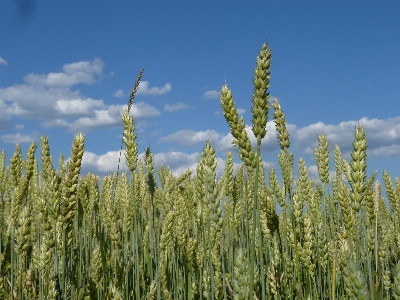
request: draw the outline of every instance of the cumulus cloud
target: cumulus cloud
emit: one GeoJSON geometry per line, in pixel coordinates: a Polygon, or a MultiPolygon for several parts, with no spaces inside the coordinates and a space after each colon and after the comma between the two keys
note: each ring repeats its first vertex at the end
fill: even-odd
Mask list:
{"type": "MultiPolygon", "coordinates": [[[[120,171],[129,171],[126,165],[125,150],[123,150],[120,157],[120,151],[110,151],[104,154],[99,155],[85,150],[82,160],[82,173],[90,172],[94,174],[105,175],[112,174],[117,170],[119,158],[121,157],[120,164],[120,171]]],[[[169,167],[173,173],[174,176],[178,176],[187,171],[187,169],[195,170],[201,154],[197,152],[189,154],[181,152],[162,152],[153,154],[156,169],[158,169],[162,163],[165,167],[169,167]]],[[[143,158],[144,152],[139,154],[139,159],[143,158]]]]}
{"type": "Polygon", "coordinates": [[[90,84],[94,82],[96,74],[102,76],[102,70],[103,64],[101,60],[97,59],[92,62],[85,61],[63,66],[64,73],[50,73],[46,75],[30,74],[24,78],[27,84],[18,84],[4,88],[0,88],[0,102],[6,103],[3,110],[8,117],[14,116],[31,119],[45,119],[90,114],[93,109],[105,107],[103,100],[95,100],[81,95],[79,91],[71,91],[70,85],[78,83],[90,84]]]}
{"type": "Polygon", "coordinates": [[[105,107],[104,103],[100,100],[96,100],[89,98],[85,99],[74,99],[66,100],[62,99],[56,101],[55,108],[62,115],[67,115],[71,116],[76,115],[87,115],[91,113],[92,109],[97,108],[101,108],[105,107]]]}
{"type": "MultiPolygon", "coordinates": [[[[192,171],[192,175],[196,177],[196,169],[200,159],[201,153],[198,152],[188,153],[172,151],[165,152],[153,153],[154,162],[156,171],[163,164],[164,168],[169,167],[175,177],[178,177],[186,172],[188,169],[192,171]]],[[[104,154],[99,155],[85,150],[82,161],[82,170],[81,174],[87,174],[88,172],[102,176],[113,174],[117,169],[120,153],[119,151],[110,151],[104,154]]],[[[216,178],[219,179],[224,172],[226,164],[225,158],[217,157],[216,178]]],[[[130,172],[126,166],[125,151],[124,149],[121,153],[121,159],[119,167],[121,172],[122,171],[130,172]]],[[[234,174],[240,166],[240,163],[235,163],[234,161],[233,166],[234,174]]],[[[273,164],[263,161],[264,168],[270,168],[273,164]]],[[[143,159],[144,155],[144,151],[138,155],[139,159],[143,159]]]]}
{"type": "Polygon", "coordinates": [[[347,156],[352,150],[352,144],[355,138],[355,131],[358,125],[361,125],[364,129],[367,139],[368,146],[367,150],[369,155],[378,157],[396,157],[400,156],[400,117],[395,117],[386,120],[363,118],[358,121],[348,121],[342,122],[336,125],[326,124],[319,122],[294,131],[294,135],[298,148],[302,149],[307,153],[312,154],[314,148],[318,147],[318,141],[317,137],[319,133],[324,133],[331,148],[336,144],[340,146],[342,153],[347,156]]]}
{"type": "MultiPolygon", "coordinates": [[[[84,61],[63,65],[62,72],[39,75],[32,73],[24,77],[25,84],[17,84],[4,88],[0,88],[0,133],[16,127],[12,124],[12,117],[41,121],[42,127],[61,127],[73,131],[78,127],[85,131],[90,131],[111,126],[117,126],[121,124],[120,114],[127,107],[122,105],[114,105],[108,106],[100,99],[94,99],[81,95],[78,90],[72,90],[72,85],[79,84],[92,84],[102,78],[103,74],[104,63],[98,58],[93,61],[84,61]]],[[[161,113],[155,108],[140,101],[131,107],[131,115],[138,119],[157,116],[161,113]]],[[[116,92],[117,96],[124,92],[121,90],[116,92]]]]}
{"type": "Polygon", "coordinates": [[[203,96],[204,98],[209,99],[219,99],[219,92],[215,90],[211,90],[213,91],[206,91],[203,96]]]}
{"type": "Polygon", "coordinates": [[[9,114],[6,111],[7,106],[4,101],[0,100],[0,133],[12,128],[11,118],[9,114]]]}
{"type": "MultiPolygon", "coordinates": [[[[300,157],[308,153],[313,155],[313,148],[318,146],[317,134],[324,132],[332,149],[336,143],[340,146],[344,155],[351,151],[354,138],[354,131],[359,122],[363,126],[367,135],[369,156],[389,156],[398,157],[400,153],[400,117],[384,120],[363,118],[359,121],[348,121],[333,125],[320,122],[299,128],[292,124],[287,125],[290,135],[293,151],[298,151],[300,157]]],[[[232,142],[233,138],[230,133],[221,134],[213,130],[200,131],[186,130],[181,130],[162,138],[159,142],[169,142],[188,148],[203,145],[206,140],[210,140],[212,145],[217,149],[217,153],[232,150],[232,142]]],[[[156,169],[158,169],[161,163],[165,166],[169,166],[175,176],[179,176],[190,169],[195,176],[197,165],[200,159],[201,152],[188,153],[173,151],[153,153],[156,169]]],[[[119,151],[113,151],[98,155],[86,151],[83,160],[83,169],[96,174],[112,174],[118,165],[119,151]]],[[[267,125],[268,130],[262,145],[262,153],[280,153],[274,124],[271,120],[267,125]]],[[[316,165],[307,166],[309,177],[319,181],[318,169],[316,165]]],[[[225,167],[225,159],[218,157],[217,178],[221,176],[225,167]]],[[[251,130],[251,126],[247,125],[246,130],[252,144],[256,147],[256,140],[251,130]]],[[[127,170],[125,161],[124,152],[122,152],[120,170],[127,170]]],[[[263,160],[263,166],[267,170],[274,164],[263,160]]],[[[329,176],[331,180],[334,175],[334,170],[330,170],[329,176]]],[[[234,163],[234,171],[238,168],[240,164],[234,163]]],[[[143,152],[138,156],[143,158],[143,152]]],[[[334,151],[330,151],[332,157],[334,151]]]]}
{"type": "Polygon", "coordinates": [[[7,61],[1,57],[0,58],[0,66],[1,64],[8,65],[7,61]]]}
{"type": "Polygon", "coordinates": [[[162,87],[149,87],[150,83],[147,81],[141,81],[138,88],[137,94],[148,95],[162,95],[170,91],[171,91],[172,86],[168,83],[167,83],[162,87]]]}
{"type": "Polygon", "coordinates": [[[33,132],[32,134],[26,135],[19,133],[2,135],[0,138],[2,140],[6,143],[9,144],[15,144],[20,143],[18,144],[26,143],[30,143],[38,139],[39,134],[37,132],[33,132]]]}
{"type": "Polygon", "coordinates": [[[239,116],[244,114],[246,111],[245,109],[239,109],[238,107],[237,111],[239,116]]]}
{"type": "Polygon", "coordinates": [[[170,152],[163,152],[154,154],[154,159],[155,165],[158,169],[161,163],[166,167],[167,166],[170,168],[174,176],[179,176],[184,173],[189,169],[195,171],[197,165],[200,158],[200,153],[196,152],[194,153],[188,154],[181,152],[176,152],[172,151],[170,152]]]}
{"type": "MultiPolygon", "coordinates": [[[[330,146],[330,151],[332,154],[335,143],[340,146],[343,155],[348,157],[352,150],[355,130],[359,123],[363,127],[367,137],[368,149],[367,147],[368,155],[378,157],[396,157],[400,156],[400,117],[384,120],[363,118],[359,121],[348,121],[333,125],[320,122],[300,128],[293,124],[287,124],[287,129],[289,133],[292,151],[300,151],[300,155],[307,154],[314,155],[314,148],[318,148],[318,134],[324,133],[330,146]]],[[[213,130],[200,131],[186,130],[180,130],[172,134],[160,138],[158,142],[169,142],[185,148],[191,148],[204,143],[208,140],[220,151],[228,151],[232,149],[233,136],[229,133],[225,134],[221,134],[213,130]]],[[[267,131],[266,135],[262,141],[261,150],[264,153],[276,153],[280,152],[277,134],[274,121],[268,121],[266,127],[267,131]]],[[[256,148],[256,139],[251,129],[252,125],[246,125],[245,129],[252,145],[256,148]]]]}
{"type": "Polygon", "coordinates": [[[98,174],[102,175],[113,174],[117,170],[119,158],[120,158],[120,167],[119,165],[121,171],[129,171],[126,164],[125,153],[125,149],[120,155],[120,151],[110,151],[106,153],[101,155],[97,155],[94,153],[87,151],[84,152],[82,160],[82,174],[89,172],[94,174],[98,174]]]}
{"type": "MultiPolygon", "coordinates": [[[[84,117],[79,118],[71,122],[68,122],[62,118],[58,118],[51,121],[46,121],[41,124],[45,127],[64,127],[69,131],[73,131],[77,128],[85,132],[93,131],[93,130],[111,127],[112,126],[116,126],[121,124],[121,119],[120,114],[126,109],[126,105],[111,105],[105,109],[95,110],[93,112],[90,116],[84,117]]],[[[160,113],[155,107],[150,106],[143,102],[133,103],[130,111],[130,115],[136,120],[140,120],[140,119],[158,116],[160,113]]]]}
{"type": "Polygon", "coordinates": [[[183,103],[179,102],[180,103],[175,103],[171,105],[167,104],[166,106],[165,104],[164,111],[171,111],[169,112],[180,110],[187,109],[189,106],[183,103]]]}
{"type": "Polygon", "coordinates": [[[101,76],[103,71],[104,64],[101,59],[96,58],[93,62],[88,61],[84,61],[68,64],[63,65],[63,72],[57,73],[50,73],[46,75],[40,75],[32,73],[24,77],[24,81],[31,85],[39,85],[56,87],[69,86],[80,83],[88,84],[92,84],[96,81],[95,78],[97,76],[101,76]]]}
{"type": "MultiPolygon", "coordinates": [[[[172,134],[160,138],[159,143],[173,143],[181,147],[188,148],[193,148],[199,145],[203,145],[208,139],[214,147],[220,151],[230,151],[233,147],[232,143],[233,141],[233,137],[231,133],[223,134],[219,133],[214,130],[199,131],[187,130],[180,130],[172,134]]],[[[262,141],[261,148],[262,152],[270,152],[279,150],[279,146],[276,140],[276,129],[273,121],[267,122],[267,133],[265,137],[262,141]]],[[[245,129],[249,137],[251,144],[256,148],[257,142],[250,125],[246,125],[245,129]]]]}
{"type": "Polygon", "coordinates": [[[143,102],[137,102],[139,103],[134,103],[131,108],[130,113],[135,119],[147,118],[154,117],[160,115],[160,112],[154,107],[147,104],[143,102]]]}
{"type": "Polygon", "coordinates": [[[124,97],[124,93],[122,89],[119,89],[119,90],[115,92],[113,96],[119,98],[124,97]]]}
{"type": "Polygon", "coordinates": [[[186,148],[190,148],[200,143],[203,144],[206,140],[210,140],[211,143],[216,143],[221,136],[222,135],[213,130],[201,131],[197,132],[190,130],[179,130],[179,131],[159,139],[159,142],[172,142],[182,147],[186,148]]]}

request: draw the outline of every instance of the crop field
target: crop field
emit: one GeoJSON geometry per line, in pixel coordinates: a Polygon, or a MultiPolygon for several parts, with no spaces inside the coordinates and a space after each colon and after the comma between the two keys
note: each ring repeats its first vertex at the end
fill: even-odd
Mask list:
{"type": "Polygon", "coordinates": [[[70,160],[65,165],[63,155],[59,156],[57,172],[45,135],[41,139],[40,151],[41,170],[35,155],[37,146],[33,141],[24,159],[19,144],[7,165],[4,150],[0,155],[0,299],[250,299],[400,299],[400,179],[393,182],[385,170],[379,182],[376,171],[367,179],[367,137],[361,125],[356,128],[350,162],[344,159],[338,146],[334,148],[334,176],[329,178],[329,147],[324,133],[318,136],[319,147],[314,150],[320,180],[310,179],[303,158],[296,161],[290,149],[290,138],[282,108],[277,100],[270,101],[269,90],[271,50],[264,43],[257,58],[253,76],[252,129],[258,144],[253,148],[246,130],[244,118],[239,118],[232,93],[226,84],[220,90],[221,107],[243,164],[234,173],[232,153],[228,152],[224,174],[216,180],[216,150],[207,140],[195,173],[188,171],[176,179],[167,165],[155,170],[152,151],[148,147],[143,159],[139,159],[134,122],[130,110],[143,74],[142,69],[131,92],[127,109],[121,116],[123,127],[123,144],[129,173],[119,171],[118,165],[114,174],[104,177],[100,186],[99,177],[93,174],[80,175],[85,139],[84,135],[78,133],[73,140],[70,160]],[[280,148],[278,159],[280,170],[270,168],[265,174],[260,153],[261,141],[265,137],[270,105],[278,134],[277,138],[280,148]],[[298,179],[294,180],[293,165],[298,164],[298,179]],[[282,175],[282,183],[277,180],[277,171],[282,175]]]}

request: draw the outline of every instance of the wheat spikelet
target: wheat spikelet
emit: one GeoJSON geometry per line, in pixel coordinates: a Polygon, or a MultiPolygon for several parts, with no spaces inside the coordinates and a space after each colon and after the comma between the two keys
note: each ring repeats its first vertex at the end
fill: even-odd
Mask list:
{"type": "Polygon", "coordinates": [[[230,127],[232,135],[234,138],[233,142],[232,142],[234,146],[238,146],[240,159],[245,163],[248,169],[249,173],[251,173],[255,167],[255,155],[253,147],[252,147],[246,131],[243,116],[239,119],[236,107],[232,96],[231,89],[230,91],[226,85],[222,87],[220,94],[220,101],[224,116],[227,122],[230,127]]]}
{"type": "Polygon", "coordinates": [[[137,165],[137,159],[138,154],[137,143],[135,142],[136,138],[136,134],[134,134],[134,130],[135,128],[133,118],[129,115],[129,111],[125,109],[124,114],[120,114],[123,122],[124,129],[123,134],[123,141],[125,145],[126,151],[125,155],[126,159],[126,162],[131,173],[134,173],[135,170],[137,165]]]}
{"type": "Polygon", "coordinates": [[[396,267],[394,275],[394,279],[393,294],[392,294],[396,300],[400,299],[400,263],[399,261],[396,265],[396,267]]]}
{"type": "Polygon", "coordinates": [[[161,185],[161,189],[165,189],[166,180],[166,176],[165,169],[163,163],[160,163],[159,169],[157,171],[158,177],[161,185]]]}
{"type": "Polygon", "coordinates": [[[277,279],[275,274],[276,272],[275,263],[273,259],[271,261],[271,267],[269,271],[269,283],[270,293],[271,293],[273,298],[276,299],[278,291],[277,290],[277,279]]]}
{"type": "Polygon", "coordinates": [[[257,144],[261,146],[261,139],[265,138],[266,132],[266,126],[268,119],[268,113],[269,107],[268,102],[269,98],[269,94],[267,91],[269,87],[270,71],[271,50],[267,48],[267,43],[264,43],[257,59],[256,67],[254,71],[253,83],[254,87],[252,101],[252,124],[253,122],[252,130],[257,140],[257,144]]]}
{"type": "Polygon", "coordinates": [[[225,178],[224,183],[224,190],[226,198],[224,205],[224,230],[226,231],[231,229],[233,225],[234,219],[234,204],[233,191],[234,185],[233,187],[234,182],[233,177],[233,162],[232,153],[228,151],[227,155],[225,168],[224,173],[225,178]]]}
{"type": "Polygon", "coordinates": [[[377,173],[376,169],[369,178],[366,184],[364,197],[361,202],[363,208],[368,212],[369,206],[371,206],[371,201],[373,204],[373,194],[372,190],[373,188],[373,184],[376,178],[377,173]]]}
{"type": "Polygon", "coordinates": [[[323,226],[323,222],[320,222],[317,226],[317,231],[316,229],[317,235],[317,241],[319,257],[318,262],[321,265],[323,272],[326,272],[329,259],[328,244],[326,232],[323,226]]]}
{"type": "Polygon", "coordinates": [[[188,220],[186,213],[185,200],[181,194],[179,194],[179,195],[176,202],[176,212],[178,216],[174,221],[174,226],[176,233],[177,241],[179,248],[182,252],[185,252],[186,240],[186,234],[185,229],[189,227],[188,220]]]}
{"type": "Polygon", "coordinates": [[[246,263],[244,254],[242,249],[239,249],[236,255],[234,265],[234,272],[232,282],[232,287],[234,292],[234,296],[233,296],[235,300],[243,300],[248,299],[249,288],[248,277],[248,268],[246,263]]]}
{"type": "Polygon", "coordinates": [[[354,219],[354,215],[351,204],[350,199],[347,188],[344,183],[340,180],[340,190],[339,194],[341,209],[342,214],[345,228],[346,228],[346,231],[351,233],[353,232],[355,220],[354,219]]]}
{"type": "Polygon", "coordinates": [[[400,222],[400,179],[396,177],[395,180],[396,187],[395,200],[395,205],[394,210],[396,211],[396,215],[399,222],[400,222]]]}
{"type": "Polygon", "coordinates": [[[379,204],[381,197],[381,185],[379,181],[376,181],[374,187],[374,192],[373,197],[374,195],[373,207],[373,211],[376,218],[378,217],[379,208],[379,204]]]}
{"type": "Polygon", "coordinates": [[[348,265],[344,270],[344,274],[346,279],[347,277],[346,284],[346,290],[348,297],[354,297],[357,299],[369,299],[369,296],[365,288],[364,280],[363,275],[360,270],[358,270],[355,264],[352,259],[350,259],[348,265]]]}
{"type": "Polygon", "coordinates": [[[390,206],[390,210],[393,211],[395,208],[396,198],[396,194],[390,177],[387,171],[385,170],[384,169],[383,176],[384,182],[385,184],[386,192],[389,202],[390,206]]]}
{"type": "Polygon", "coordinates": [[[23,167],[23,162],[21,149],[19,144],[16,144],[16,149],[13,155],[10,160],[10,167],[13,189],[14,189],[19,186],[20,176],[21,178],[23,167]]]}
{"type": "Polygon", "coordinates": [[[289,134],[286,128],[287,123],[286,122],[284,114],[278,101],[275,97],[272,105],[274,108],[274,120],[277,132],[278,132],[277,138],[280,146],[281,150],[286,150],[290,147],[289,134]]]}
{"type": "Polygon", "coordinates": [[[69,160],[67,178],[65,188],[65,197],[60,211],[62,220],[67,229],[67,245],[70,245],[72,241],[71,230],[72,221],[76,213],[77,197],[77,189],[78,179],[80,172],[81,164],[84,151],[84,145],[85,137],[81,134],[77,134],[74,139],[73,144],[70,161],[69,160]]]}
{"type": "Polygon", "coordinates": [[[36,143],[32,142],[29,148],[27,153],[27,157],[25,165],[25,176],[21,178],[20,184],[18,192],[18,199],[17,201],[20,205],[22,202],[28,194],[28,191],[29,183],[33,175],[34,170],[35,166],[35,156],[34,158],[36,147],[36,143]]]}
{"type": "Polygon", "coordinates": [[[302,247],[299,243],[298,246],[300,254],[300,258],[302,262],[305,267],[309,272],[313,280],[315,280],[315,266],[313,262],[314,258],[314,246],[315,238],[313,233],[314,229],[312,225],[312,222],[309,216],[305,216],[304,221],[304,242],[302,247]]]}
{"type": "Polygon", "coordinates": [[[302,203],[301,207],[307,201],[305,200],[309,200],[311,196],[311,192],[309,188],[309,184],[307,167],[306,167],[304,159],[300,158],[299,161],[299,172],[298,170],[299,176],[297,181],[296,192],[298,195],[298,200],[302,203]]]}
{"type": "Polygon", "coordinates": [[[352,191],[350,195],[353,202],[353,209],[356,213],[360,209],[361,203],[364,196],[366,185],[366,154],[367,143],[364,131],[362,127],[358,126],[356,130],[355,136],[355,140],[353,143],[353,150],[351,154],[352,159],[351,168],[351,179],[349,182],[352,188],[352,191]]]}
{"type": "MultiPolygon", "coordinates": [[[[21,258],[25,256],[26,255],[26,251],[29,246],[31,238],[31,218],[30,211],[28,207],[24,206],[19,217],[18,224],[17,236],[16,251],[21,257],[21,258]]],[[[24,262],[22,258],[20,262],[24,262]]]]}
{"type": "Polygon", "coordinates": [[[391,273],[389,269],[385,265],[385,271],[383,273],[382,277],[383,287],[385,291],[387,296],[390,297],[391,282],[390,273],[391,273]]]}
{"type": "Polygon", "coordinates": [[[300,232],[302,215],[303,215],[303,208],[304,204],[303,199],[299,193],[297,192],[295,192],[293,196],[294,210],[295,224],[296,232],[298,233],[300,232]]]}
{"type": "MultiPolygon", "coordinates": [[[[0,194],[2,194],[5,192],[6,188],[5,182],[6,180],[6,174],[7,172],[5,170],[5,151],[3,150],[0,154],[0,194]]],[[[1,206],[3,203],[0,204],[1,206]]]]}
{"type": "Polygon", "coordinates": [[[288,153],[286,149],[285,150],[281,150],[281,151],[278,155],[278,159],[282,174],[283,178],[283,186],[285,193],[284,199],[288,193],[290,197],[292,188],[293,178],[293,153],[288,153]]]}
{"type": "Polygon", "coordinates": [[[60,153],[58,161],[59,167],[59,171],[60,177],[64,179],[66,175],[66,166],[64,162],[64,157],[63,153],[60,153]]]}
{"type": "Polygon", "coordinates": [[[128,105],[128,114],[130,110],[137,92],[139,87],[140,82],[144,72],[144,69],[142,69],[139,74],[132,90],[131,91],[129,100],[128,105]]]}
{"type": "Polygon", "coordinates": [[[324,185],[325,186],[327,186],[329,182],[329,157],[328,144],[326,140],[326,138],[324,134],[320,134],[318,137],[319,145],[319,149],[314,149],[314,152],[317,164],[319,176],[321,181],[324,185]]]}
{"type": "MultiPolygon", "coordinates": [[[[53,165],[52,158],[50,154],[50,149],[48,143],[48,139],[46,136],[42,136],[41,139],[41,149],[42,169],[42,180],[44,185],[44,189],[47,188],[48,190],[49,181],[52,179],[50,179],[53,169],[53,165]]],[[[43,191],[41,191],[45,194],[47,193],[43,191]]]]}

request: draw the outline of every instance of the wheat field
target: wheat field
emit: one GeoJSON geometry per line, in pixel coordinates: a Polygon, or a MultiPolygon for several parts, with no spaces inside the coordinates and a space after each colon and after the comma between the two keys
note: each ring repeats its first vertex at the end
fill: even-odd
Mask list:
{"type": "Polygon", "coordinates": [[[70,159],[66,165],[62,154],[58,160],[58,172],[55,168],[47,138],[42,136],[40,148],[41,171],[36,156],[36,143],[31,144],[24,160],[18,143],[7,167],[5,151],[0,153],[0,299],[269,299],[400,299],[400,181],[397,177],[394,186],[388,173],[383,171],[383,183],[376,179],[377,172],[367,179],[367,138],[361,125],[356,128],[350,162],[344,159],[338,146],[334,148],[334,176],[330,179],[328,141],[323,133],[318,136],[319,147],[314,150],[320,181],[309,178],[305,162],[301,157],[296,163],[290,148],[290,138],[282,109],[277,99],[272,100],[273,115],[280,151],[278,158],[280,170],[269,169],[265,175],[260,153],[261,141],[265,137],[270,105],[269,89],[271,50],[264,43],[256,61],[253,78],[252,129],[258,145],[253,147],[245,129],[245,119],[239,118],[231,90],[225,84],[220,91],[221,107],[243,164],[234,173],[232,153],[228,152],[224,174],[216,180],[216,150],[207,140],[194,176],[189,170],[176,179],[169,167],[161,165],[156,171],[152,151],[148,147],[143,158],[139,160],[134,121],[130,112],[144,69],[139,75],[131,92],[127,109],[121,116],[123,127],[123,144],[129,172],[119,172],[119,165],[114,174],[104,177],[100,186],[99,177],[93,174],[80,175],[85,139],[84,135],[78,134],[74,137],[70,159]],[[298,163],[298,179],[294,181],[293,166],[298,163]],[[382,194],[382,183],[385,188],[389,208],[382,194]],[[277,170],[282,174],[282,183],[277,180],[277,170]]]}

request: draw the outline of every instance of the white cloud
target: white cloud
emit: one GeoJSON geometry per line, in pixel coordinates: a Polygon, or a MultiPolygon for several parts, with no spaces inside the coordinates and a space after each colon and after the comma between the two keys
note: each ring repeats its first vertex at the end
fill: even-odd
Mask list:
{"type": "Polygon", "coordinates": [[[0,100],[2,103],[9,102],[3,109],[8,116],[17,116],[22,118],[37,119],[52,119],[63,116],[64,117],[82,114],[90,114],[93,108],[105,107],[102,100],[96,100],[82,96],[78,91],[71,91],[70,84],[83,83],[89,84],[95,81],[95,75],[101,75],[103,64],[101,60],[97,59],[93,62],[79,62],[63,66],[64,73],[50,73],[46,75],[38,75],[32,73],[25,77],[26,84],[18,84],[4,88],[0,88],[0,100]]]}
{"type": "Polygon", "coordinates": [[[237,111],[239,116],[244,114],[246,111],[245,109],[239,109],[238,107],[237,111]]]}
{"type": "Polygon", "coordinates": [[[105,106],[102,100],[96,100],[89,98],[85,99],[82,99],[58,100],[55,105],[55,109],[62,115],[67,115],[71,116],[76,115],[85,115],[90,114],[92,109],[97,108],[101,108],[105,107],[105,106]]]}
{"type": "Polygon", "coordinates": [[[175,143],[180,146],[187,148],[193,147],[199,143],[204,144],[206,140],[210,140],[211,143],[215,143],[221,138],[220,134],[213,130],[209,130],[196,132],[191,130],[179,130],[179,131],[159,139],[159,142],[171,142],[175,143]]]}
{"type": "MultiPolygon", "coordinates": [[[[228,151],[232,150],[233,146],[232,144],[233,140],[233,136],[230,132],[224,135],[219,133],[214,130],[199,131],[187,130],[180,130],[174,133],[160,138],[159,142],[163,143],[165,142],[174,143],[180,147],[189,148],[195,147],[199,144],[203,144],[209,139],[211,143],[218,151],[228,151]]],[[[267,133],[265,137],[262,141],[261,148],[263,152],[268,152],[277,151],[279,148],[276,138],[276,131],[275,127],[274,122],[271,121],[267,123],[267,133]]],[[[251,129],[250,124],[245,127],[251,143],[256,148],[256,139],[251,129]]]]}
{"type": "MultiPolygon", "coordinates": [[[[40,120],[43,127],[63,127],[73,132],[78,126],[81,130],[88,131],[112,126],[121,125],[120,113],[122,113],[127,106],[119,105],[106,106],[102,100],[94,99],[81,95],[78,90],[73,91],[70,86],[77,83],[90,84],[96,81],[97,77],[102,77],[104,63],[99,58],[91,62],[87,61],[83,61],[64,65],[62,73],[50,73],[46,75],[40,75],[32,73],[25,77],[26,84],[18,84],[4,88],[0,88],[0,132],[4,132],[7,130],[15,127],[12,123],[12,117],[18,117],[23,119],[40,120]]],[[[156,108],[141,102],[132,105],[131,114],[135,119],[140,119],[158,116],[160,113],[156,108]]]]}
{"type": "Polygon", "coordinates": [[[119,89],[119,90],[115,92],[113,96],[119,98],[124,97],[124,93],[122,89],[119,89]]]}
{"type": "Polygon", "coordinates": [[[134,103],[131,108],[130,113],[135,119],[145,118],[154,117],[160,115],[160,112],[154,107],[147,104],[143,102],[137,102],[139,103],[134,103]]]}
{"type": "Polygon", "coordinates": [[[175,103],[171,105],[165,105],[164,110],[165,111],[171,111],[171,112],[173,111],[187,109],[189,106],[186,104],[179,102],[180,103],[175,103]]]}
{"type": "Polygon", "coordinates": [[[120,157],[120,151],[110,151],[102,155],[97,155],[89,151],[85,151],[82,160],[82,173],[90,172],[94,174],[102,174],[100,175],[113,174],[117,170],[119,158],[121,158],[119,167],[121,171],[127,171],[128,169],[126,163],[125,154],[125,150],[123,150],[120,157]]]}
{"type": "Polygon", "coordinates": [[[0,66],[1,64],[8,65],[7,61],[1,57],[0,58],[0,66]]]}
{"type": "MultiPolygon", "coordinates": [[[[261,147],[261,152],[269,152],[278,151],[279,147],[276,137],[277,131],[276,133],[275,124],[273,121],[269,121],[266,126],[267,132],[265,136],[262,140],[261,147]]],[[[229,133],[224,136],[220,137],[218,141],[218,149],[222,151],[227,151],[232,149],[233,145],[232,146],[233,138],[232,133],[229,133]]],[[[252,145],[255,149],[257,145],[257,141],[255,136],[251,129],[253,127],[250,125],[245,125],[245,129],[252,145]]]]}
{"type": "MultiPolygon", "coordinates": [[[[197,152],[188,154],[181,152],[166,152],[158,153],[154,154],[154,160],[156,169],[158,169],[161,163],[166,167],[168,166],[171,170],[173,175],[177,177],[185,173],[188,169],[192,170],[192,175],[195,176],[196,174],[196,169],[200,159],[201,153],[197,152]]],[[[221,177],[224,171],[225,167],[225,161],[222,157],[217,157],[216,177],[219,178],[221,177]]],[[[234,173],[241,164],[233,163],[233,167],[234,173]]]]}
{"type": "Polygon", "coordinates": [[[318,147],[318,136],[321,132],[325,134],[329,145],[332,150],[335,144],[339,145],[343,154],[348,156],[352,149],[352,144],[355,138],[355,130],[359,123],[364,129],[366,135],[368,147],[367,150],[368,155],[379,157],[400,156],[400,117],[384,120],[363,118],[359,121],[350,121],[342,122],[336,125],[325,124],[321,122],[309,125],[300,129],[295,130],[294,137],[297,143],[297,147],[310,154],[314,152],[314,148],[318,147]]]}
{"type": "MultiPolygon", "coordinates": [[[[396,157],[400,156],[400,117],[384,120],[363,118],[359,121],[348,121],[333,125],[320,122],[300,128],[293,124],[287,124],[287,128],[289,132],[292,152],[300,151],[300,155],[305,154],[314,154],[314,148],[318,148],[318,134],[324,133],[330,146],[330,152],[333,153],[334,144],[338,144],[344,157],[348,157],[353,148],[352,144],[355,138],[354,133],[358,123],[363,127],[367,138],[368,148],[367,147],[368,155],[378,157],[396,157]]],[[[158,142],[170,142],[182,147],[189,148],[194,147],[199,144],[204,144],[206,140],[210,140],[219,151],[225,151],[232,150],[232,144],[233,138],[231,133],[223,134],[218,133],[214,130],[199,131],[187,130],[180,130],[172,134],[160,138],[158,142]]],[[[262,141],[261,149],[263,153],[278,153],[280,150],[274,121],[269,121],[266,127],[267,131],[266,135],[262,141]]],[[[251,144],[256,148],[256,139],[251,129],[252,125],[246,125],[245,129],[249,137],[251,144]]]]}
{"type": "MultiPolygon", "coordinates": [[[[110,151],[104,154],[99,155],[85,150],[82,161],[82,169],[81,174],[87,174],[88,172],[102,176],[112,174],[117,170],[119,158],[121,158],[119,168],[120,172],[126,171],[129,172],[126,164],[125,151],[126,150],[121,151],[110,151]]],[[[156,171],[162,163],[165,168],[169,167],[175,177],[178,177],[188,170],[192,170],[192,176],[196,176],[196,169],[200,159],[201,153],[197,152],[192,153],[188,153],[172,151],[165,152],[153,153],[153,155],[156,171]]],[[[226,161],[222,157],[217,157],[216,179],[219,179],[224,172],[226,161]]],[[[233,171],[236,172],[240,165],[240,163],[233,162],[233,171]]],[[[263,161],[264,168],[269,168],[273,164],[263,161]]],[[[138,155],[139,160],[144,158],[144,151],[138,155]]]]}
{"type": "Polygon", "coordinates": [[[207,99],[219,99],[219,92],[215,90],[211,90],[213,91],[208,91],[204,93],[203,97],[207,99]]]}
{"type": "MultiPolygon", "coordinates": [[[[113,174],[117,170],[119,158],[121,158],[119,167],[120,171],[128,171],[127,164],[126,166],[125,150],[123,150],[120,156],[120,151],[110,151],[104,154],[99,155],[85,150],[82,161],[82,174],[89,172],[101,175],[113,174]]],[[[162,152],[153,154],[156,169],[158,169],[161,163],[166,167],[169,166],[174,176],[178,176],[184,173],[188,169],[195,170],[201,154],[197,153],[188,154],[181,152],[162,152]]],[[[139,153],[139,159],[143,158],[144,153],[139,153]]]]}
{"type": "MultiPolygon", "coordinates": [[[[126,108],[126,105],[111,105],[105,109],[95,110],[88,116],[79,118],[71,122],[69,122],[61,118],[58,118],[51,121],[46,121],[41,124],[45,127],[62,127],[66,128],[70,131],[75,131],[77,127],[80,131],[86,132],[118,125],[120,125],[122,121],[120,116],[126,108]]],[[[140,119],[158,116],[160,113],[155,107],[150,106],[143,102],[139,102],[133,104],[131,108],[130,115],[132,115],[135,121],[140,119]]]]}
{"type": "Polygon", "coordinates": [[[57,118],[63,118],[94,114],[92,110],[106,107],[102,100],[97,100],[80,95],[78,91],[72,91],[66,88],[47,88],[40,86],[32,86],[23,84],[0,89],[0,102],[4,103],[3,113],[9,117],[16,116],[22,118],[44,120],[52,121],[57,118]],[[10,104],[6,105],[4,101],[11,102],[10,104]]]}
{"type": "Polygon", "coordinates": [[[20,143],[18,144],[27,143],[31,143],[37,139],[39,135],[37,132],[34,132],[29,135],[24,135],[20,133],[2,135],[0,138],[2,140],[6,143],[9,144],[15,144],[20,143]]]}
{"type": "Polygon", "coordinates": [[[96,58],[93,62],[85,61],[78,62],[64,65],[62,73],[50,73],[46,75],[40,75],[31,73],[24,78],[25,82],[31,85],[39,85],[57,87],[69,86],[80,83],[88,84],[92,84],[96,81],[94,76],[101,76],[103,71],[104,64],[101,59],[96,58]]]}
{"type": "Polygon", "coordinates": [[[171,91],[171,85],[168,83],[167,83],[162,87],[153,87],[149,88],[149,84],[151,84],[147,81],[141,81],[138,88],[137,94],[150,95],[162,95],[170,91],[171,91]]]}
{"type": "MultiPolygon", "coordinates": [[[[237,110],[239,117],[243,115],[245,115],[243,114],[247,111],[244,109],[237,108],[237,110]]],[[[214,112],[216,115],[223,115],[223,113],[219,110],[214,112]]]]}
{"type": "Polygon", "coordinates": [[[0,132],[3,132],[10,128],[12,128],[13,125],[11,123],[11,117],[6,111],[7,106],[5,102],[0,99],[0,132]]]}
{"type": "Polygon", "coordinates": [[[179,176],[185,172],[189,169],[193,171],[196,169],[198,162],[200,158],[200,153],[196,152],[194,153],[188,154],[181,152],[175,152],[166,152],[158,153],[154,154],[154,161],[157,168],[159,167],[161,163],[166,167],[168,166],[171,170],[174,176],[179,176]]]}

